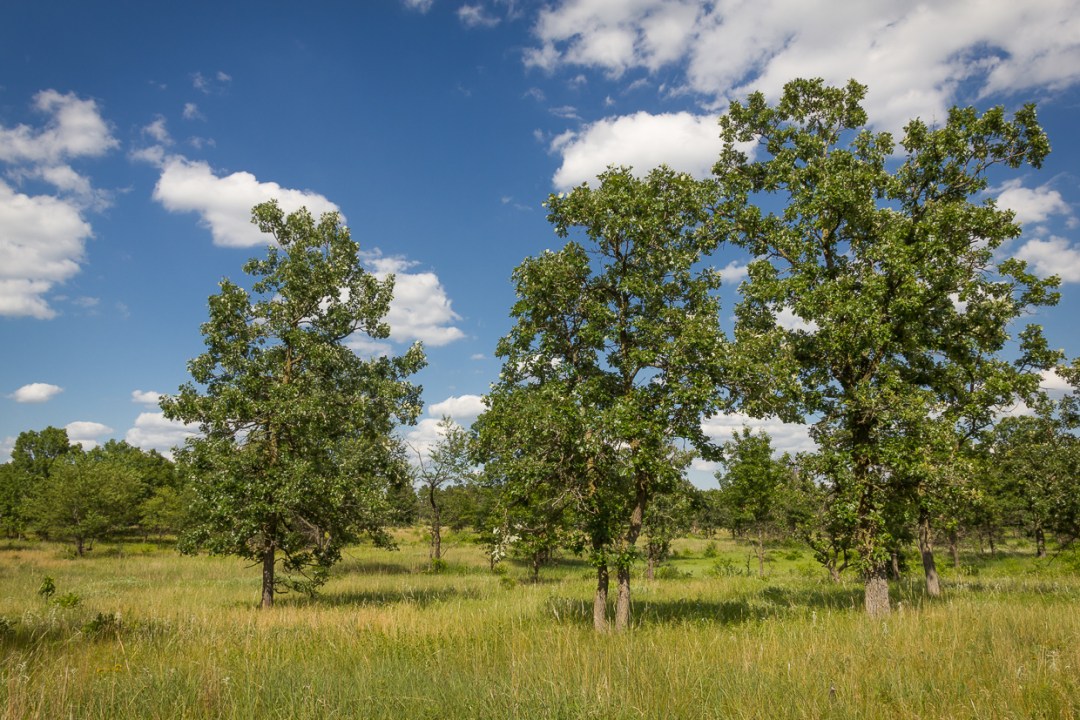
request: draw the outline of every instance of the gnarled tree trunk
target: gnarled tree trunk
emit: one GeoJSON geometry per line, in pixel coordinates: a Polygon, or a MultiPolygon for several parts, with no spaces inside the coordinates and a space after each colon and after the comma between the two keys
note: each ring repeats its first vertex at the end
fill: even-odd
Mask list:
{"type": "Polygon", "coordinates": [[[631,565],[627,559],[640,534],[644,518],[644,514],[648,496],[645,490],[645,483],[639,481],[635,499],[635,504],[631,515],[628,529],[623,541],[623,551],[617,570],[617,591],[615,625],[616,631],[623,631],[629,627],[631,612],[631,594],[630,581],[631,565]]]}

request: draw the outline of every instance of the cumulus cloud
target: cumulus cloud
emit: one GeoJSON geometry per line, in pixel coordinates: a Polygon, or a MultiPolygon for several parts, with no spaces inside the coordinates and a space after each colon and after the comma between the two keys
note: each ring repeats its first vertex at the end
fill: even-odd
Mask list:
{"type": "Polygon", "coordinates": [[[61,387],[56,385],[45,383],[32,383],[23,386],[14,391],[10,396],[15,402],[22,403],[42,403],[50,400],[64,390],[61,387]]]}
{"type": "Polygon", "coordinates": [[[74,421],[65,426],[70,442],[74,444],[78,444],[85,450],[90,450],[98,446],[104,436],[112,433],[113,429],[105,424],[89,421],[74,421]]]}
{"type": "Polygon", "coordinates": [[[84,241],[92,235],[91,227],[82,217],[83,209],[101,209],[109,204],[108,194],[94,189],[88,179],[69,165],[76,158],[101,156],[118,145],[94,100],[82,100],[72,93],[62,94],[54,90],[44,90],[34,96],[33,109],[48,118],[40,129],[22,123],[12,128],[0,126],[0,161],[11,166],[6,175],[15,182],[41,180],[55,188],[56,195],[34,195],[23,193],[0,180],[0,315],[51,318],[57,314],[45,297],[49,291],[78,272],[84,253],[84,241]]]}
{"type": "Polygon", "coordinates": [[[464,425],[470,424],[480,414],[486,410],[482,396],[469,394],[458,396],[452,396],[442,401],[429,406],[428,414],[434,417],[440,418],[445,415],[453,418],[464,425]]]}
{"type": "Polygon", "coordinates": [[[631,166],[644,172],[662,164],[698,177],[707,177],[722,147],[714,115],[695,115],[685,112],[657,115],[639,112],[631,115],[603,119],[585,126],[581,129],[561,134],[552,141],[549,149],[562,156],[562,163],[552,180],[557,189],[567,190],[583,182],[589,182],[611,165],[631,166]]]}
{"type": "Polygon", "coordinates": [[[218,177],[206,162],[189,160],[181,156],[175,155],[161,158],[162,173],[154,189],[153,197],[171,212],[194,212],[200,215],[200,223],[211,231],[214,244],[226,247],[245,247],[264,246],[271,240],[250,223],[252,206],[276,198],[284,212],[293,212],[304,206],[314,215],[340,210],[338,206],[316,192],[285,188],[275,182],[262,182],[249,172],[238,172],[218,177]]]}
{"type": "Polygon", "coordinates": [[[1044,222],[1054,215],[1071,216],[1071,209],[1057,190],[1053,190],[1047,184],[1034,188],[1025,188],[1021,179],[1014,179],[1003,184],[999,191],[997,200],[1000,207],[1012,210],[1018,223],[1025,226],[1044,222]]]}
{"type": "Polygon", "coordinates": [[[437,275],[432,272],[410,272],[418,263],[399,257],[384,256],[376,251],[362,254],[365,262],[377,278],[383,279],[392,273],[395,277],[393,299],[385,319],[391,330],[391,339],[397,342],[420,340],[431,346],[445,345],[465,337],[465,333],[453,324],[462,318],[451,308],[451,303],[437,275]]]}
{"type": "Polygon", "coordinates": [[[787,452],[793,453],[813,451],[817,447],[809,435],[809,426],[795,423],[784,423],[775,418],[767,419],[757,419],[740,413],[711,416],[702,423],[702,431],[716,443],[720,444],[729,440],[745,426],[754,432],[761,430],[767,432],[771,437],[774,449],[779,453],[787,452]]]}
{"type": "Polygon", "coordinates": [[[185,440],[198,434],[198,426],[194,424],[185,424],[181,422],[168,420],[162,412],[143,412],[138,415],[133,427],[129,429],[125,435],[125,441],[132,445],[148,451],[152,449],[167,457],[172,457],[172,449],[183,445],[185,440]]]}
{"type": "Polygon", "coordinates": [[[1016,257],[1027,262],[1035,274],[1044,277],[1057,274],[1064,283],[1080,282],[1080,250],[1073,246],[1064,238],[1057,236],[1052,236],[1047,240],[1036,239],[1030,240],[1017,251],[1016,257]]]}
{"type": "Polygon", "coordinates": [[[429,405],[427,413],[428,417],[423,418],[406,433],[405,441],[414,454],[426,458],[431,449],[438,441],[442,435],[439,426],[443,416],[448,416],[456,423],[464,427],[469,427],[479,414],[486,410],[481,395],[451,396],[442,401],[429,405]]]}
{"type": "Polygon", "coordinates": [[[748,277],[748,268],[746,264],[741,264],[737,261],[732,260],[720,270],[721,280],[726,284],[735,286],[748,277]]]}
{"type": "Polygon", "coordinates": [[[434,0],[402,0],[403,5],[408,9],[418,12],[422,14],[427,13],[431,8],[433,6],[434,0]]]}
{"type": "Polygon", "coordinates": [[[92,236],[91,226],[84,221],[76,205],[69,201],[48,195],[31,196],[16,191],[0,180],[0,315],[33,317],[45,319],[54,317],[56,313],[45,297],[55,284],[63,282],[79,272],[86,239],[92,236]]]}
{"type": "Polygon", "coordinates": [[[0,463],[5,463],[9,461],[16,441],[16,438],[12,436],[5,436],[0,442],[0,463]]]}
{"type": "Polygon", "coordinates": [[[131,395],[132,397],[132,402],[158,407],[162,394],[155,391],[150,391],[134,390],[131,395]]]}
{"type": "Polygon", "coordinates": [[[182,113],[182,117],[187,120],[200,120],[205,118],[199,109],[197,104],[189,102],[184,105],[182,113]]]}
{"type": "Polygon", "coordinates": [[[1073,87],[1080,79],[1080,16],[1071,0],[1036,0],[1025,3],[1003,3],[996,0],[962,0],[946,3],[927,3],[916,0],[853,4],[839,0],[764,0],[752,3],[718,3],[705,0],[557,0],[539,12],[533,28],[535,45],[524,53],[525,64],[552,72],[563,67],[587,67],[617,78],[634,69],[656,76],[663,69],[670,91],[686,90],[700,97],[711,112],[724,109],[730,100],[759,89],[774,99],[792,77],[821,77],[831,84],[844,84],[852,75],[870,87],[866,105],[872,121],[882,128],[897,131],[913,116],[940,123],[962,90],[980,97],[1073,87]]]}
{"type": "Polygon", "coordinates": [[[38,130],[22,124],[10,129],[0,126],[0,161],[11,163],[26,163],[49,165],[77,157],[92,157],[101,156],[118,145],[117,139],[113,138],[107,124],[100,114],[95,101],[79,99],[74,93],[62,94],[54,90],[45,90],[35,94],[33,106],[37,111],[50,117],[44,128],[38,130]]]}

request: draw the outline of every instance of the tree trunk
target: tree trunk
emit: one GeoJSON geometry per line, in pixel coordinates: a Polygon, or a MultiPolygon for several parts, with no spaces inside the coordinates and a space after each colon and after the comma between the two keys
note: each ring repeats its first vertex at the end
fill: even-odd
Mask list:
{"type": "Polygon", "coordinates": [[[268,609],[272,607],[274,602],[275,560],[275,553],[276,547],[272,541],[264,541],[263,556],[262,581],[262,591],[261,608],[268,609]]]}
{"type": "Polygon", "coordinates": [[[607,612],[607,599],[609,583],[609,579],[608,566],[605,564],[597,566],[597,586],[594,599],[593,616],[594,629],[598,632],[606,632],[608,629],[607,612]]]}
{"type": "Polygon", "coordinates": [[[620,565],[617,569],[617,595],[616,604],[615,627],[616,631],[625,631],[629,626],[631,614],[631,596],[630,577],[631,567],[628,565],[620,565]]]}
{"type": "Polygon", "coordinates": [[[1036,525],[1034,533],[1036,544],[1036,558],[1042,558],[1046,556],[1046,549],[1045,534],[1041,523],[1036,525]]]}
{"type": "Polygon", "coordinates": [[[841,576],[840,572],[836,566],[835,562],[827,564],[827,569],[829,574],[830,580],[835,583],[841,583],[841,576]]]}
{"type": "Polygon", "coordinates": [[[631,590],[630,583],[631,563],[627,559],[635,545],[642,527],[647,500],[647,496],[644,483],[639,480],[634,507],[630,517],[629,527],[624,538],[622,558],[617,568],[617,592],[615,626],[616,631],[623,631],[629,627],[631,610],[631,590]]]}
{"type": "Polygon", "coordinates": [[[949,534],[949,548],[954,568],[955,569],[960,569],[959,542],[958,534],[956,530],[952,530],[949,534]]]}
{"type": "Polygon", "coordinates": [[[890,578],[895,581],[899,581],[901,578],[901,571],[899,555],[898,551],[895,550],[891,552],[890,563],[890,578]]]}
{"type": "Polygon", "coordinates": [[[918,544],[925,575],[927,594],[932,597],[937,597],[941,594],[939,578],[937,571],[933,553],[931,529],[928,516],[924,515],[920,522],[918,536],[918,544]]]}
{"type": "Polygon", "coordinates": [[[85,553],[85,548],[84,539],[80,536],[76,536],[75,540],[77,556],[79,557],[83,557],[85,553]]]}
{"type": "Polygon", "coordinates": [[[654,550],[654,546],[650,543],[647,553],[646,579],[650,581],[654,580],[655,576],[656,556],[657,554],[654,550]]]}
{"type": "Polygon", "coordinates": [[[888,580],[886,574],[886,568],[882,565],[865,570],[865,579],[864,600],[866,613],[872,617],[887,615],[890,611],[888,580]]]}
{"type": "Polygon", "coordinates": [[[759,569],[759,577],[764,578],[765,576],[765,572],[764,555],[765,557],[763,542],[763,531],[759,529],[757,539],[757,553],[759,569]]]}
{"type": "Polygon", "coordinates": [[[429,489],[429,499],[432,509],[432,523],[431,532],[432,532],[430,556],[433,561],[441,559],[441,515],[440,510],[436,502],[435,487],[431,486],[429,489]]]}

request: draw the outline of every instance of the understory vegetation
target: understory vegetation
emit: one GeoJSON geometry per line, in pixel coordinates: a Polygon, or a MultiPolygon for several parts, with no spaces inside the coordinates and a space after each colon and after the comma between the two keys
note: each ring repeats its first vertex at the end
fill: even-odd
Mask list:
{"type": "Polygon", "coordinates": [[[91,555],[75,560],[68,545],[11,541],[0,547],[0,704],[5,718],[293,718],[368,717],[372,718],[905,717],[1080,717],[1080,597],[1080,553],[1067,550],[1036,559],[1028,540],[999,541],[994,554],[963,546],[960,568],[942,567],[943,596],[928,598],[920,572],[908,573],[890,588],[897,611],[882,619],[861,614],[862,588],[856,577],[834,584],[808,551],[789,544],[766,544],[764,577],[759,576],[756,545],[727,536],[679,538],[653,580],[638,579],[631,633],[598,635],[592,630],[592,567],[574,556],[560,557],[532,583],[528,563],[503,562],[495,570],[471,533],[444,534],[441,570],[432,573],[426,531],[411,528],[396,532],[397,552],[366,545],[348,547],[319,596],[286,593],[269,612],[253,612],[261,579],[236,558],[178,556],[170,547],[150,544],[99,545],[91,555]]]}

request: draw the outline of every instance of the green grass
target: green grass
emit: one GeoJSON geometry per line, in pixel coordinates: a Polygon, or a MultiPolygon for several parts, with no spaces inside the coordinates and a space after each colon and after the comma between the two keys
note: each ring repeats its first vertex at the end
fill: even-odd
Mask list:
{"type": "Polygon", "coordinates": [[[428,574],[423,536],[408,531],[396,554],[363,546],[350,551],[319,598],[283,595],[272,612],[257,611],[259,571],[231,558],[185,558],[154,546],[99,547],[85,559],[71,560],[59,545],[0,544],[0,704],[4,718],[773,718],[1080,718],[1080,580],[1069,557],[1043,562],[1015,552],[995,560],[965,554],[963,573],[943,566],[945,596],[934,602],[924,596],[917,575],[892,587],[896,611],[882,621],[861,614],[858,583],[831,584],[805,551],[773,546],[765,579],[759,578],[750,547],[719,540],[715,557],[702,557],[708,541],[690,538],[676,543],[677,579],[634,580],[634,629],[626,634],[598,636],[591,629],[592,571],[581,561],[543,570],[541,583],[526,583],[527,568],[512,566],[504,577],[490,573],[479,549],[460,538],[450,538],[445,572],[428,574]],[[65,609],[36,595],[45,574],[54,578],[58,594],[75,593],[81,602],[65,609]],[[739,572],[717,573],[714,567],[727,559],[739,572]]]}

